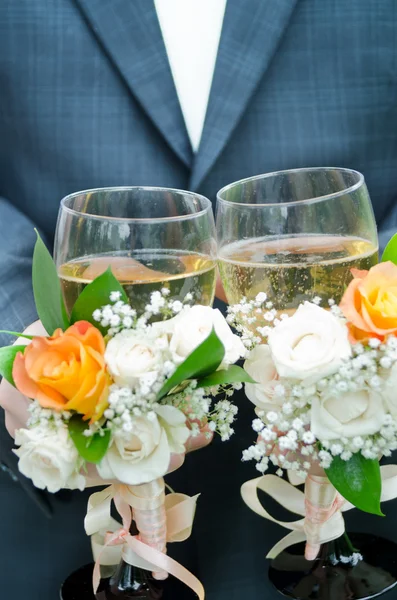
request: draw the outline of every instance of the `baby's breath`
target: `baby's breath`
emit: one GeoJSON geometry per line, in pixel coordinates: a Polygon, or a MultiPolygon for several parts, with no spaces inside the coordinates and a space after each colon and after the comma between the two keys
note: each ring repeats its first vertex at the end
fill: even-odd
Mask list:
{"type": "Polygon", "coordinates": [[[27,427],[35,427],[37,426],[57,428],[61,426],[70,419],[71,413],[67,411],[57,412],[50,409],[42,408],[38,402],[35,400],[30,403],[28,408],[29,416],[27,423],[27,427]]]}

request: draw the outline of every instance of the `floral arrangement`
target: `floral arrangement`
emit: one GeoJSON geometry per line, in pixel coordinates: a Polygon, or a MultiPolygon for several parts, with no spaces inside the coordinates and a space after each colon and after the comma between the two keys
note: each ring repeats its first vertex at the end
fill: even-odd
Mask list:
{"type": "MultiPolygon", "coordinates": [[[[258,471],[263,474],[274,464],[281,478],[285,469],[294,480],[299,476],[301,482],[314,472],[325,474],[327,479],[338,493],[338,497],[331,496],[328,517],[346,501],[365,511],[381,515],[382,480],[379,459],[383,456],[390,456],[397,446],[397,266],[388,259],[366,271],[352,270],[353,279],[346,289],[339,306],[330,298],[328,309],[320,307],[320,297],[301,304],[293,315],[279,314],[262,292],[252,302],[245,299],[229,309],[228,322],[235,326],[249,352],[244,368],[256,383],[245,383],[246,396],[254,403],[257,418],[253,422],[253,428],[258,440],[243,453],[243,460],[254,460],[258,471]]],[[[389,246],[384,258],[390,258],[391,250],[389,246]]]]}
{"type": "Polygon", "coordinates": [[[36,244],[33,263],[33,284],[38,315],[49,335],[30,338],[30,344],[9,346],[0,350],[0,373],[23,394],[32,400],[29,407],[30,416],[25,428],[17,430],[15,438],[20,471],[32,480],[35,486],[55,492],[62,488],[83,490],[87,485],[116,482],[132,488],[158,480],[168,472],[172,454],[184,455],[187,440],[202,433],[209,438],[218,431],[223,441],[232,435],[237,409],[228,399],[243,381],[253,381],[246,372],[234,364],[247,353],[241,339],[233,333],[221,313],[207,306],[189,306],[194,299],[190,294],[183,302],[170,298],[167,287],[152,294],[150,303],[142,314],[137,313],[110,269],[98,277],[82,291],[69,317],[65,310],[55,266],[40,237],[36,244]]]}
{"type": "MultiPolygon", "coordinates": [[[[97,328],[87,321],[78,321],[64,331],[57,329],[51,337],[35,337],[25,351],[17,353],[12,370],[13,379],[18,390],[33,400],[29,408],[31,415],[26,428],[16,431],[20,472],[32,479],[35,486],[55,492],[62,488],[84,488],[87,482],[82,470],[84,462],[96,464],[99,476],[106,481],[116,479],[124,484],[137,485],[165,475],[172,455],[184,453],[187,439],[200,433],[200,424],[205,423],[208,437],[218,431],[224,441],[230,438],[237,409],[227,398],[241,383],[228,384],[226,374],[228,367],[241,356],[240,340],[233,335],[219,312],[205,306],[183,307],[177,316],[164,322],[148,324],[146,314],[137,319],[129,305],[118,299],[120,292],[111,292],[113,303],[97,311],[111,315],[110,321],[115,323],[120,319],[119,331],[105,339],[97,328]],[[214,325],[220,334],[218,338],[226,349],[216,380],[223,380],[221,385],[209,378],[192,373],[181,378],[182,369],[171,379],[177,369],[200,343],[200,338],[207,339],[214,325]],[[224,395],[212,408],[210,395],[224,395]],[[123,314],[129,315],[121,320],[123,314]]],[[[155,291],[146,313],[154,312],[159,297],[155,291]]],[[[210,345],[216,344],[215,336],[204,344],[211,350],[210,345]]],[[[164,308],[168,310],[171,303],[164,301],[164,308]]],[[[203,366],[197,361],[193,368],[198,369],[203,366]]],[[[107,318],[100,317],[102,327],[107,318]]]]}

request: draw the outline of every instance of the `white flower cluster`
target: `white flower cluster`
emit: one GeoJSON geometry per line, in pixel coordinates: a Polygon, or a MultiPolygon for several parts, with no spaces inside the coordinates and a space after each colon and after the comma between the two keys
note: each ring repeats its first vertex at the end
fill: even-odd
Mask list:
{"type": "MultiPolygon", "coordinates": [[[[258,441],[243,452],[243,461],[255,459],[257,461],[256,469],[264,474],[268,469],[270,464],[280,468],[294,471],[304,479],[311,465],[311,460],[317,457],[316,438],[309,428],[310,417],[308,411],[301,408],[294,408],[294,402],[285,402],[281,412],[272,411],[268,412],[257,410],[258,418],[254,420],[252,425],[253,429],[258,435],[258,441]]],[[[278,475],[282,476],[282,471],[278,471],[278,475]]]]}
{"type": "MultiPolygon", "coordinates": [[[[204,431],[209,438],[213,432],[218,432],[223,440],[229,439],[233,432],[232,424],[238,410],[227,399],[239,385],[206,389],[197,386],[197,380],[185,382],[164,397],[158,394],[166,381],[178,367],[214,329],[225,347],[225,356],[221,368],[226,369],[246,353],[240,338],[233,334],[220,312],[206,306],[188,306],[193,296],[188,293],[183,302],[169,298],[169,290],[165,288],[152,293],[150,301],[142,315],[135,315],[130,328],[110,329],[105,355],[107,369],[113,381],[108,398],[109,405],[104,414],[103,422],[91,425],[87,431],[87,436],[97,433],[99,426],[102,432],[110,428],[113,443],[98,469],[102,477],[114,477],[126,483],[141,482],[146,478],[144,468],[151,464],[151,478],[154,472],[164,476],[167,466],[164,462],[171,451],[182,453],[187,436],[195,436],[204,431]],[[213,405],[212,397],[224,394],[224,399],[213,405]]],[[[126,305],[113,293],[111,299],[115,313],[127,312],[126,305]]],[[[108,314],[110,304],[93,317],[103,319],[105,309],[105,318],[112,324],[108,314]]]]}
{"type": "Polygon", "coordinates": [[[213,431],[218,431],[221,436],[222,441],[227,441],[235,431],[231,426],[235,420],[238,410],[237,406],[226,400],[221,400],[215,404],[214,409],[210,415],[209,428],[213,431]]]}
{"type": "Polygon", "coordinates": [[[108,328],[108,335],[112,336],[123,329],[130,329],[136,325],[137,315],[136,311],[128,304],[120,300],[121,296],[121,292],[115,291],[110,294],[110,302],[113,304],[107,304],[100,309],[96,309],[93,314],[93,319],[97,322],[104,328],[108,328]]]}
{"type": "Polygon", "coordinates": [[[275,319],[277,312],[273,308],[272,302],[267,302],[267,293],[260,292],[255,299],[250,301],[244,296],[239,304],[228,306],[227,322],[234,327],[241,337],[243,343],[249,349],[256,345],[261,343],[262,339],[266,337],[270,331],[270,327],[266,325],[257,325],[257,323],[265,321],[270,323],[275,319]]]}
{"type": "MultiPolygon", "coordinates": [[[[115,478],[128,484],[138,484],[166,473],[171,453],[184,453],[187,437],[199,435],[203,429],[209,438],[213,432],[218,432],[223,440],[229,439],[233,432],[232,426],[237,410],[227,399],[239,385],[207,389],[199,387],[196,380],[184,382],[164,396],[159,393],[166,381],[177,368],[214,329],[226,349],[222,368],[226,369],[244,355],[245,349],[238,336],[234,335],[219,311],[205,306],[187,306],[193,297],[189,294],[183,302],[167,298],[169,291],[165,288],[153,293],[143,315],[137,316],[130,327],[117,331],[111,330],[105,353],[107,369],[113,381],[108,398],[109,405],[105,412],[101,430],[110,429],[112,436],[110,448],[97,469],[103,478],[115,478]],[[211,397],[224,394],[225,398],[213,406],[211,397]],[[153,320],[153,316],[160,316],[166,320],[153,320]]],[[[125,310],[119,298],[113,296],[115,311],[125,310]]],[[[87,436],[99,431],[95,423],[87,430],[87,436]]]]}
{"type": "Polygon", "coordinates": [[[236,389],[241,389],[242,384],[235,384],[228,386],[216,386],[208,389],[204,388],[197,388],[197,381],[191,381],[184,390],[169,397],[175,407],[181,410],[189,416],[191,431],[191,435],[194,437],[200,434],[200,424],[207,424],[206,437],[211,437],[212,433],[218,433],[221,437],[222,441],[227,441],[234,432],[232,425],[236,418],[238,407],[225,398],[232,395],[236,389]],[[225,399],[219,400],[213,407],[211,396],[216,397],[220,395],[224,395],[225,399]]]}
{"type": "Polygon", "coordinates": [[[33,427],[38,426],[56,429],[63,426],[64,422],[66,422],[71,418],[71,413],[67,411],[60,412],[56,412],[49,409],[42,408],[38,402],[35,400],[29,404],[28,411],[30,414],[27,424],[28,427],[33,427]]]}
{"type": "MultiPolygon", "coordinates": [[[[244,296],[240,303],[228,307],[228,311],[227,322],[236,329],[240,335],[245,346],[250,349],[266,340],[271,332],[273,327],[278,325],[282,321],[288,319],[289,315],[285,312],[277,311],[274,307],[273,302],[267,300],[267,294],[259,291],[254,300],[248,300],[244,296]]],[[[331,312],[334,316],[341,317],[342,313],[333,299],[329,299],[328,304],[331,312]]],[[[315,305],[319,306],[321,302],[320,296],[315,296],[311,302],[315,305]]]]}
{"type": "Polygon", "coordinates": [[[181,312],[184,307],[188,305],[194,299],[191,293],[186,294],[183,302],[173,299],[167,299],[170,293],[169,288],[162,288],[161,291],[154,291],[151,295],[149,304],[145,306],[144,312],[138,316],[137,311],[128,304],[121,300],[121,294],[118,290],[110,293],[110,303],[100,309],[96,309],[93,314],[93,319],[97,322],[104,328],[108,328],[107,333],[109,336],[113,336],[122,331],[130,329],[144,328],[153,317],[157,315],[161,315],[165,318],[169,318],[181,312]]]}
{"type": "Polygon", "coordinates": [[[330,557],[331,563],[335,566],[339,564],[349,564],[352,566],[356,566],[360,562],[364,560],[363,555],[358,552],[353,552],[353,553],[346,555],[341,554],[337,556],[334,552],[330,557]]]}
{"type": "Polygon", "coordinates": [[[178,314],[186,307],[188,307],[193,300],[193,294],[191,293],[186,294],[182,301],[172,298],[168,298],[170,294],[170,290],[164,287],[159,291],[152,292],[149,304],[145,306],[144,312],[140,317],[140,322],[143,323],[150,321],[155,316],[160,315],[164,318],[168,319],[178,314]]]}
{"type": "Polygon", "coordinates": [[[146,390],[145,377],[141,378],[139,389],[134,391],[127,387],[121,387],[115,384],[110,387],[108,400],[109,404],[109,408],[105,410],[104,417],[115,426],[122,426],[124,431],[132,430],[126,425],[134,416],[138,417],[145,415],[150,419],[152,415],[155,402],[155,392],[146,395],[141,392],[146,390]]]}
{"type": "Polygon", "coordinates": [[[318,461],[323,468],[329,468],[335,455],[347,462],[356,452],[368,459],[378,459],[381,455],[389,456],[397,447],[397,338],[391,336],[383,343],[373,338],[366,344],[350,344],[346,325],[333,301],[329,302],[331,311],[318,307],[318,301],[301,305],[292,317],[275,316],[267,304],[262,309],[257,305],[266,301],[265,296],[258,296],[255,301],[245,301],[230,310],[229,321],[236,325],[252,349],[244,368],[257,383],[245,385],[246,395],[256,406],[257,417],[253,422],[253,429],[258,435],[257,442],[243,452],[243,460],[256,460],[258,470],[264,474],[271,463],[278,468],[293,470],[305,479],[313,461],[318,461]],[[257,321],[269,321],[264,330],[259,325],[250,337],[246,317],[254,312],[257,321]],[[264,336],[267,342],[257,341],[264,336]]]}
{"type": "MultiPolygon", "coordinates": [[[[105,455],[97,466],[98,473],[105,480],[117,480],[129,485],[139,485],[165,475],[169,467],[171,455],[184,453],[187,439],[203,432],[209,437],[217,431],[224,441],[232,435],[237,408],[227,399],[240,384],[202,388],[196,380],[183,381],[166,393],[161,393],[162,388],[178,367],[214,330],[225,349],[224,358],[219,368],[225,370],[245,355],[245,349],[239,337],[233,333],[221,313],[207,306],[188,306],[194,296],[188,293],[183,302],[170,298],[168,288],[151,293],[150,303],[140,315],[121,299],[121,293],[117,291],[110,293],[110,303],[94,311],[93,319],[107,331],[104,359],[111,384],[109,388],[108,403],[102,417],[83,430],[89,446],[93,435],[105,436],[110,431],[110,442],[105,455]],[[214,406],[211,396],[218,397],[214,406]]],[[[86,482],[85,476],[80,472],[84,463],[68,431],[67,423],[72,413],[41,408],[38,402],[32,402],[29,409],[30,413],[28,428],[19,430],[16,439],[20,447],[16,452],[20,459],[20,470],[33,479],[36,485],[54,492],[63,487],[84,489],[86,482]]]]}
{"type": "MultiPolygon", "coordinates": [[[[83,461],[79,455],[75,446],[69,435],[66,423],[56,415],[48,415],[48,410],[35,407],[30,410],[32,416],[26,428],[17,429],[15,436],[15,444],[20,447],[13,452],[19,457],[18,467],[20,472],[31,479],[36,487],[55,493],[62,489],[84,489],[86,485],[86,478],[81,472],[83,461]]],[[[63,413],[64,419],[70,418],[63,413]]]]}
{"type": "MultiPolygon", "coordinates": [[[[222,368],[234,363],[245,354],[245,349],[238,336],[234,335],[219,311],[206,306],[188,306],[187,303],[193,299],[190,293],[184,298],[184,303],[167,298],[169,290],[165,288],[152,293],[150,303],[145,308],[144,314],[136,318],[131,328],[125,329],[113,334],[106,347],[105,358],[108,371],[114,382],[110,389],[109,406],[105,412],[106,426],[111,428],[113,432],[132,432],[134,419],[144,417],[154,421],[157,407],[167,404],[179,409],[188,419],[191,426],[192,436],[200,432],[198,423],[207,423],[210,430],[219,432],[223,440],[228,439],[233,432],[231,425],[238,410],[225,400],[211,409],[212,399],[208,396],[233,395],[234,387],[205,389],[197,387],[197,381],[192,381],[158,401],[158,394],[165,382],[176,369],[209,334],[214,328],[225,349],[225,356],[222,368]],[[166,320],[149,323],[153,315],[162,315],[166,320]]],[[[118,297],[113,293],[110,299],[116,301],[114,307],[117,311],[124,310],[118,297]]],[[[93,425],[87,434],[96,432],[93,425]]]]}

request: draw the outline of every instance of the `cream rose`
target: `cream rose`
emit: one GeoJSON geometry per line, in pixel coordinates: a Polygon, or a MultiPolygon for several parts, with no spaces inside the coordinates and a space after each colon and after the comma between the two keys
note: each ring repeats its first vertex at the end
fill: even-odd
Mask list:
{"type": "Polygon", "coordinates": [[[65,426],[52,427],[48,426],[38,426],[31,429],[20,429],[15,432],[15,444],[21,447],[13,451],[19,458],[18,467],[21,473],[32,480],[36,488],[43,489],[47,488],[49,492],[55,493],[63,488],[84,490],[86,481],[85,477],[79,473],[82,462],[65,426]]]}
{"type": "Polygon", "coordinates": [[[121,432],[115,434],[112,443],[105,456],[97,467],[99,475],[105,480],[116,479],[121,482],[130,485],[137,485],[149,482],[166,474],[172,453],[179,454],[185,452],[185,444],[191,432],[186,425],[186,417],[181,411],[174,407],[165,405],[155,407],[155,414],[151,420],[147,415],[133,418],[133,430],[128,433],[121,432]]]}
{"type": "Polygon", "coordinates": [[[387,373],[386,369],[383,374],[385,381],[382,391],[382,395],[386,408],[393,418],[397,420],[397,363],[395,363],[387,373]]]}
{"type": "Polygon", "coordinates": [[[302,380],[312,383],[337,371],[344,360],[351,356],[351,348],[348,338],[348,330],[344,323],[329,312],[310,302],[306,302],[298,308],[294,315],[275,326],[269,335],[268,342],[273,359],[280,377],[302,380]]]}
{"type": "Polygon", "coordinates": [[[225,354],[222,367],[233,364],[246,354],[246,350],[240,338],[234,334],[220,311],[207,306],[198,305],[191,307],[185,307],[176,317],[157,325],[170,335],[170,349],[175,363],[179,364],[185,360],[189,354],[208,337],[214,327],[217,335],[225,347],[225,354]]]}
{"type": "Polygon", "coordinates": [[[161,353],[158,346],[155,341],[143,335],[131,330],[124,330],[112,338],[107,345],[105,353],[105,361],[109,372],[117,384],[121,386],[135,387],[139,382],[141,376],[151,374],[156,375],[162,360],[161,353]]]}
{"type": "Polygon", "coordinates": [[[384,422],[385,412],[382,400],[378,392],[364,389],[359,391],[324,395],[321,399],[314,397],[312,401],[311,418],[311,431],[320,440],[335,440],[345,437],[349,438],[374,434],[380,430],[384,422]]]}
{"type": "Polygon", "coordinates": [[[283,399],[274,394],[274,389],[278,382],[278,374],[268,345],[257,345],[249,354],[247,359],[244,364],[244,369],[257,383],[254,384],[250,383],[245,383],[245,391],[246,395],[251,402],[260,409],[265,410],[277,410],[281,408],[283,399]]]}

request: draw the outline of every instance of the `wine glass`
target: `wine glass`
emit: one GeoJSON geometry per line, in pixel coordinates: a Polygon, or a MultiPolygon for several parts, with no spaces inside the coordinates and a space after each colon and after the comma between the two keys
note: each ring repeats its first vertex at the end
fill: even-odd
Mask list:
{"type": "Polygon", "coordinates": [[[144,187],[116,187],[89,190],[75,193],[64,198],[61,203],[55,239],[55,258],[66,308],[69,315],[77,298],[86,285],[110,266],[138,313],[148,304],[152,291],[168,288],[170,297],[183,300],[187,294],[191,294],[193,303],[211,305],[214,298],[216,275],[216,235],[211,202],[205,197],[192,193],[173,189],[144,187]]]}
{"type": "MultiPolygon", "coordinates": [[[[116,187],[82,191],[65,197],[61,203],[55,239],[55,259],[67,313],[71,313],[74,304],[84,287],[109,267],[124,289],[132,305],[138,313],[143,312],[153,291],[169,289],[169,298],[183,300],[190,293],[190,303],[211,305],[214,298],[216,279],[216,241],[215,226],[211,202],[206,198],[197,194],[173,189],[144,187],[116,187]]],[[[96,596],[92,591],[92,579],[93,565],[86,565],[69,576],[61,588],[61,600],[72,600],[83,597],[90,599],[136,598],[149,600],[173,598],[190,599],[194,595],[189,588],[171,576],[164,582],[155,581],[148,570],[135,568],[122,559],[117,568],[111,565],[101,569],[102,582],[96,596]]]]}
{"type": "MultiPolygon", "coordinates": [[[[378,244],[376,226],[370,198],[362,174],[353,170],[338,168],[305,168],[265,174],[233,183],[219,190],[217,208],[218,255],[221,277],[229,303],[239,303],[243,297],[254,299],[259,292],[264,292],[277,311],[292,313],[302,301],[317,299],[325,308],[331,298],[338,303],[352,277],[351,268],[368,269],[378,262],[378,244]]],[[[387,558],[395,553],[394,543],[360,532],[349,539],[346,535],[323,546],[316,561],[308,561],[303,556],[304,544],[295,544],[281,552],[271,563],[269,576],[276,589],[285,596],[301,600],[333,598],[340,600],[355,600],[372,598],[397,585],[397,567],[387,558]],[[357,552],[357,546],[363,558],[357,567],[341,560],[357,552]]]]}
{"type": "Polygon", "coordinates": [[[252,299],[260,292],[265,292],[277,310],[294,311],[302,301],[319,297],[325,307],[329,298],[339,302],[346,286],[351,280],[351,268],[368,269],[378,261],[378,246],[376,226],[372,206],[363,175],[357,171],[341,168],[324,168],[320,167],[281,171],[257,176],[230,184],[218,192],[217,212],[218,252],[220,273],[229,304],[238,303],[243,296],[252,299]]]}

